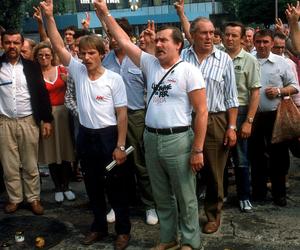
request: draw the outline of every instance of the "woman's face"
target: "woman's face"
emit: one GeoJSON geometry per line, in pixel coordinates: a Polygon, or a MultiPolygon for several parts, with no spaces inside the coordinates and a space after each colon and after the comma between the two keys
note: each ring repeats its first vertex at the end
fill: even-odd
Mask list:
{"type": "Polygon", "coordinates": [[[37,59],[40,65],[43,67],[51,65],[52,59],[53,61],[53,56],[51,50],[48,48],[43,48],[39,50],[37,54],[37,59]]]}

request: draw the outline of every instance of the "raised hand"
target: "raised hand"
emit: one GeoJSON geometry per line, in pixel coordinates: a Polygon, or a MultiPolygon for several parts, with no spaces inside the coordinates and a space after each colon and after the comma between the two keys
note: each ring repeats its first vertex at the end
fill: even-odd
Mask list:
{"type": "Polygon", "coordinates": [[[101,16],[107,16],[109,13],[108,6],[107,8],[106,0],[94,0],[94,5],[96,12],[96,13],[99,18],[99,14],[101,16]]]}
{"type": "Polygon", "coordinates": [[[281,19],[280,18],[276,18],[275,22],[275,26],[276,30],[277,31],[283,34],[284,34],[284,29],[285,31],[284,26],[281,19]]]}
{"type": "Polygon", "coordinates": [[[179,0],[175,2],[174,5],[175,8],[178,14],[178,15],[182,13],[184,13],[184,0],[179,0]]]}
{"type": "Polygon", "coordinates": [[[81,21],[81,23],[84,29],[89,29],[90,23],[90,16],[89,12],[85,12],[86,18],[81,21]]]}
{"type": "Polygon", "coordinates": [[[49,17],[53,16],[53,1],[51,0],[47,0],[40,2],[40,6],[43,11],[44,15],[47,17],[49,17]]]}
{"type": "Polygon", "coordinates": [[[285,12],[287,18],[290,24],[290,22],[296,23],[297,22],[298,22],[300,15],[300,2],[298,1],[297,0],[296,6],[291,5],[293,4],[289,4],[288,3],[287,8],[285,12]]]}
{"type": "Polygon", "coordinates": [[[41,9],[38,5],[38,7],[33,6],[34,11],[33,18],[37,20],[37,22],[38,22],[42,23],[43,21],[42,16],[41,9]]]}

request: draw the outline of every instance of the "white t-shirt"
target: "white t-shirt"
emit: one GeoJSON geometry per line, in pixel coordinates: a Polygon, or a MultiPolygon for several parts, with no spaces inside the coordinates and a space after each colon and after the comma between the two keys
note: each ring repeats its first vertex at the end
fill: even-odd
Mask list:
{"type": "Polygon", "coordinates": [[[120,107],[127,106],[127,99],[125,85],[120,75],[109,70],[105,69],[104,74],[98,79],[93,81],[89,79],[86,67],[82,63],[77,61],[72,57],[68,68],[71,75],[75,82],[77,104],[78,106],[80,124],[87,128],[96,129],[103,128],[117,124],[115,112],[115,107],[120,107]]]}
{"type": "MultiPolygon", "coordinates": [[[[191,118],[192,106],[189,99],[188,93],[194,90],[205,88],[205,83],[200,70],[187,62],[182,62],[175,67],[168,75],[160,86],[157,92],[153,96],[148,106],[146,116],[146,126],[154,128],[168,128],[182,126],[187,126],[191,124],[191,118]]],[[[142,52],[141,61],[141,70],[145,73],[147,80],[147,103],[153,91],[153,87],[157,84],[169,69],[162,68],[157,58],[149,54],[142,52]]]]}

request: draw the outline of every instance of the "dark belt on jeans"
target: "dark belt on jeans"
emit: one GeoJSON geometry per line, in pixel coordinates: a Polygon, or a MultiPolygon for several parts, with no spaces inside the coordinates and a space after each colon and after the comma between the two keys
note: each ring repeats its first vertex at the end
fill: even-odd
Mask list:
{"type": "Polygon", "coordinates": [[[179,133],[187,131],[190,127],[191,126],[183,126],[179,127],[167,128],[159,129],[148,127],[146,127],[146,130],[151,133],[154,133],[163,135],[167,135],[179,133]]]}

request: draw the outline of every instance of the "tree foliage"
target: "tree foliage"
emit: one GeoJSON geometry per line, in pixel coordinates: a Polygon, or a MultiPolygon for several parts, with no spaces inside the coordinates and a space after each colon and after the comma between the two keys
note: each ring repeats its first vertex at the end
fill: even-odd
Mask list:
{"type": "Polygon", "coordinates": [[[0,3],[0,11],[1,9],[0,16],[0,24],[6,29],[20,29],[21,25],[21,21],[23,16],[22,9],[22,4],[23,0],[17,0],[13,1],[7,0],[1,0],[0,3]]]}

